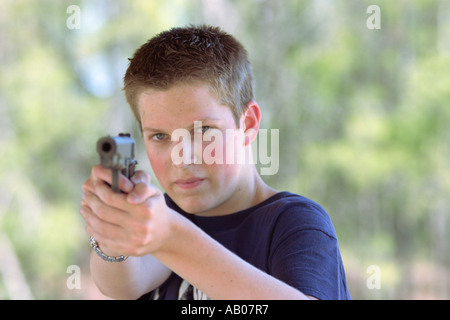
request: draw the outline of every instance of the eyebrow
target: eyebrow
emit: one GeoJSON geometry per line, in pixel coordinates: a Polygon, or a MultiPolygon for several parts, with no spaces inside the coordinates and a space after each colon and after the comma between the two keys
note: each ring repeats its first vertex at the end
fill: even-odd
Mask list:
{"type": "MultiPolygon", "coordinates": [[[[197,121],[204,123],[202,122],[209,122],[207,121],[214,122],[223,122],[223,120],[219,118],[207,117],[197,120],[194,120],[194,122],[197,121]]],[[[156,128],[148,127],[147,126],[143,128],[143,131],[150,132],[163,132],[166,130],[156,128]]],[[[194,127],[194,123],[192,123],[192,125],[187,126],[189,127],[185,127],[185,129],[191,129],[194,127]]]]}

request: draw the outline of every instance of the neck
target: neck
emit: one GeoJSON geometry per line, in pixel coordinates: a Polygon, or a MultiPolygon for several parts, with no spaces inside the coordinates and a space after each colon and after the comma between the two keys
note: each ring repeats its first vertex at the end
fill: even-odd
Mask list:
{"type": "Polygon", "coordinates": [[[251,206],[254,206],[262,202],[277,193],[278,191],[270,187],[265,183],[257,172],[255,167],[252,168],[254,169],[253,190],[254,190],[252,199],[253,199],[251,206]]]}
{"type": "Polygon", "coordinates": [[[205,214],[206,213],[198,214],[205,216],[217,216],[230,214],[250,208],[262,202],[277,193],[278,191],[268,186],[262,179],[257,172],[255,165],[246,165],[243,169],[245,173],[243,177],[231,196],[219,207],[205,214]]]}

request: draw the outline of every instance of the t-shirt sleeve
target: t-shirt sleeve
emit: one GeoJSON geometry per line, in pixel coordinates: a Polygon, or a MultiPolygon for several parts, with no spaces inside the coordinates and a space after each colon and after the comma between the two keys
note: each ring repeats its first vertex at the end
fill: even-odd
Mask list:
{"type": "Polygon", "coordinates": [[[345,276],[337,238],[331,221],[324,209],[319,206],[293,206],[283,211],[279,217],[274,230],[269,261],[270,272],[273,276],[298,289],[304,294],[313,296],[319,299],[349,299],[345,276]]]}

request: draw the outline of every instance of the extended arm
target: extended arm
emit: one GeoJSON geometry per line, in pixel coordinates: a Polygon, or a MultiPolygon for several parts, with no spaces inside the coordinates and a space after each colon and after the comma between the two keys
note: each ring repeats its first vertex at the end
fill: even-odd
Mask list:
{"type": "Polygon", "coordinates": [[[90,264],[91,274],[97,286],[102,293],[110,297],[117,299],[136,299],[151,290],[158,287],[168,278],[171,273],[169,269],[156,259],[149,255],[141,257],[129,257],[126,261],[118,263],[107,262],[103,260],[92,250],[90,264]]]}

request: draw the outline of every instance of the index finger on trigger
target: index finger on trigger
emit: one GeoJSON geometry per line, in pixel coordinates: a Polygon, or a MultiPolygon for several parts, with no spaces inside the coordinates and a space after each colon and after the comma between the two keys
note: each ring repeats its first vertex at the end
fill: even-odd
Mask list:
{"type": "MultiPolygon", "coordinates": [[[[93,167],[93,175],[99,180],[106,182],[110,185],[112,184],[112,170],[110,169],[105,168],[101,165],[97,165],[93,167]]],[[[127,178],[122,174],[119,174],[119,189],[126,193],[130,192],[133,188],[133,183],[127,178]]]]}

